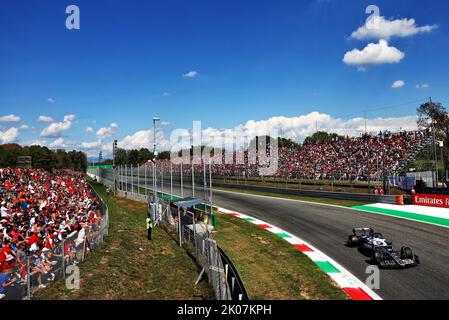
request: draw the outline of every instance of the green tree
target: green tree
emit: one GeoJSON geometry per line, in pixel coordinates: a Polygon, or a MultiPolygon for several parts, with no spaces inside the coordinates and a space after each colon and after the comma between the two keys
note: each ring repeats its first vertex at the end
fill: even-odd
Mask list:
{"type": "Polygon", "coordinates": [[[159,153],[157,158],[160,160],[166,160],[170,159],[170,151],[164,151],[159,153]]]}
{"type": "Polygon", "coordinates": [[[35,168],[42,168],[47,170],[66,168],[82,171],[86,170],[87,162],[86,156],[83,152],[77,151],[72,151],[68,153],[64,150],[59,150],[53,151],[46,147],[35,145],[22,147],[16,144],[6,144],[4,145],[0,145],[0,167],[15,167],[17,164],[17,158],[20,156],[31,156],[32,160],[32,166],[35,168]]]}
{"type": "Polygon", "coordinates": [[[290,139],[285,138],[281,137],[279,137],[278,140],[278,147],[296,148],[299,147],[299,144],[290,139]]]}
{"type": "Polygon", "coordinates": [[[127,151],[127,159],[128,164],[130,164],[137,165],[139,162],[139,154],[138,150],[134,149],[127,151]]]}
{"type": "Polygon", "coordinates": [[[430,101],[420,105],[417,110],[418,116],[417,124],[420,129],[427,129],[431,130],[434,129],[435,133],[435,138],[440,141],[443,141],[444,146],[443,149],[443,154],[445,159],[444,164],[445,171],[448,167],[449,147],[449,115],[447,111],[444,106],[440,103],[434,103],[430,101]]]}
{"type": "Polygon", "coordinates": [[[319,131],[310,136],[306,137],[304,141],[304,144],[307,144],[320,142],[324,142],[332,140],[342,137],[338,135],[339,134],[319,131]]]}
{"type": "Polygon", "coordinates": [[[121,148],[117,148],[119,149],[116,149],[115,157],[115,161],[117,165],[123,165],[127,164],[128,159],[126,150],[121,148]]]}
{"type": "Polygon", "coordinates": [[[152,160],[154,157],[153,153],[151,152],[146,148],[141,148],[138,152],[138,162],[140,163],[144,163],[148,161],[148,160],[152,160]]]}

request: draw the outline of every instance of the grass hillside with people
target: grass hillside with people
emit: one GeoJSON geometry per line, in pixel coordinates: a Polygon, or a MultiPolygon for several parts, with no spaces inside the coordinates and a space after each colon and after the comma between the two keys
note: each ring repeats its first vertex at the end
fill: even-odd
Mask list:
{"type": "Polygon", "coordinates": [[[146,204],[133,201],[123,198],[107,195],[104,187],[95,183],[91,183],[95,189],[105,201],[109,209],[109,235],[102,247],[88,256],[84,262],[79,265],[81,278],[79,290],[67,290],[63,280],[44,291],[38,298],[43,299],[65,299],[85,300],[98,299],[102,300],[119,299],[131,300],[136,299],[152,300],[181,299],[195,300],[214,299],[213,293],[210,289],[206,281],[201,281],[198,285],[194,285],[199,272],[195,263],[171,237],[160,228],[155,228],[153,232],[153,241],[148,241],[146,237],[145,220],[147,216],[147,208],[146,204]]]}

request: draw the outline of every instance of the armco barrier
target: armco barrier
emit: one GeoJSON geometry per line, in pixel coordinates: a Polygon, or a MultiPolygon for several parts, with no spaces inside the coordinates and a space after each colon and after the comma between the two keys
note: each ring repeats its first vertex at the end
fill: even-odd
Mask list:
{"type": "MultiPolygon", "coordinates": [[[[374,203],[396,204],[396,197],[394,196],[383,195],[367,194],[350,193],[334,192],[322,191],[300,190],[283,188],[265,187],[246,185],[232,184],[214,183],[214,187],[234,188],[248,190],[281,194],[293,195],[310,197],[323,198],[338,200],[349,200],[374,203]]],[[[411,196],[404,196],[404,204],[411,204],[411,196]]]]}

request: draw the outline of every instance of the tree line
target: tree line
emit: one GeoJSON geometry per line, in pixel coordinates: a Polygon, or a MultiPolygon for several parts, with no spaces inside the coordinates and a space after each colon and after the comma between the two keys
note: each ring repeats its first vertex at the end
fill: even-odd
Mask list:
{"type": "MultiPolygon", "coordinates": [[[[136,165],[144,163],[155,158],[154,153],[147,148],[134,149],[130,149],[126,150],[122,148],[118,148],[115,152],[115,164],[120,165],[131,164],[136,165]]],[[[157,154],[156,159],[162,160],[165,159],[170,159],[170,151],[164,151],[157,154]]],[[[99,164],[104,165],[109,165],[113,164],[113,159],[106,159],[99,164]]]]}
{"type": "MultiPolygon", "coordinates": [[[[443,156],[441,160],[443,163],[443,170],[445,173],[448,169],[449,149],[449,114],[446,109],[442,104],[437,102],[434,102],[430,101],[420,105],[417,110],[418,116],[418,121],[417,121],[419,129],[426,129],[433,130],[435,135],[435,139],[443,142],[442,152],[443,156]]],[[[436,157],[439,158],[438,151],[437,149],[436,157]]],[[[435,149],[433,151],[435,154],[435,149]]]]}
{"type": "Polygon", "coordinates": [[[60,169],[71,169],[85,172],[87,164],[87,158],[85,153],[75,150],[67,152],[64,150],[51,150],[46,147],[36,145],[23,147],[17,144],[5,144],[0,146],[0,167],[16,167],[18,158],[22,156],[31,156],[32,160],[32,168],[40,168],[48,170],[55,168],[60,169]]]}
{"type": "MultiPolygon", "coordinates": [[[[171,153],[168,151],[159,152],[155,158],[154,154],[149,149],[145,148],[136,149],[132,149],[126,150],[121,148],[117,148],[115,155],[115,165],[129,165],[131,164],[136,165],[144,163],[150,160],[156,159],[159,160],[170,159],[171,153]]],[[[296,147],[299,145],[291,139],[282,138],[278,138],[278,147],[296,147]]],[[[183,150],[178,151],[178,155],[181,156],[184,150],[187,154],[193,155],[193,146],[189,149],[183,150]]],[[[104,165],[109,165],[113,164],[113,159],[106,159],[99,164],[104,165]]],[[[258,143],[258,137],[256,137],[249,143],[258,143]]],[[[267,146],[269,145],[270,139],[268,136],[266,139],[267,146]]],[[[206,146],[200,146],[202,152],[206,146]]],[[[211,153],[213,155],[215,150],[212,150],[211,153]]]]}

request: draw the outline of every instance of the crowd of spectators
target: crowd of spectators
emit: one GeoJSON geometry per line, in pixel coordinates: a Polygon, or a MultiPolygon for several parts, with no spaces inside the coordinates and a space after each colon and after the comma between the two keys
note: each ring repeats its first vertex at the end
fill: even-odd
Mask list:
{"type": "Polygon", "coordinates": [[[2,168],[0,172],[0,209],[1,213],[0,228],[0,241],[1,245],[0,260],[0,299],[5,297],[7,287],[14,283],[26,281],[27,265],[25,259],[29,257],[32,280],[41,288],[46,286],[42,280],[43,275],[47,281],[54,279],[55,275],[50,273],[52,267],[63,253],[66,260],[72,259],[77,245],[83,242],[83,235],[84,227],[96,222],[101,217],[100,204],[94,195],[93,191],[82,173],[70,170],[55,170],[51,172],[40,169],[10,168],[2,168]],[[76,236],[74,243],[67,242],[62,250],[62,240],[76,236]],[[60,247],[60,251],[53,250],[60,247]]]}
{"type": "Polygon", "coordinates": [[[284,150],[280,152],[282,158],[276,176],[281,177],[309,179],[328,179],[332,178],[342,180],[367,180],[369,175],[372,181],[381,179],[382,174],[397,169],[400,162],[407,159],[410,155],[429,135],[429,131],[417,131],[409,132],[403,131],[393,134],[387,131],[375,135],[367,134],[357,138],[352,137],[336,138],[326,141],[306,144],[295,150],[284,150]]]}
{"type": "MultiPolygon", "coordinates": [[[[406,160],[430,135],[429,130],[409,132],[402,130],[394,134],[388,131],[382,131],[377,134],[365,134],[360,137],[337,137],[323,141],[305,143],[296,147],[278,147],[278,168],[274,176],[284,178],[311,179],[326,179],[367,181],[368,177],[372,180],[381,180],[382,175],[398,169],[400,162],[406,160]]],[[[229,176],[254,177],[258,176],[261,163],[259,158],[246,150],[227,154],[223,153],[218,161],[214,160],[214,164],[211,168],[213,176],[229,176]]],[[[158,171],[162,168],[164,172],[169,172],[170,168],[176,173],[180,173],[181,165],[170,164],[170,160],[162,160],[157,163],[158,171]]],[[[182,168],[184,176],[191,174],[191,166],[189,160],[182,168]]],[[[197,174],[202,173],[204,168],[203,164],[195,164],[194,169],[197,174]]],[[[272,152],[268,149],[268,155],[272,152]]]]}

